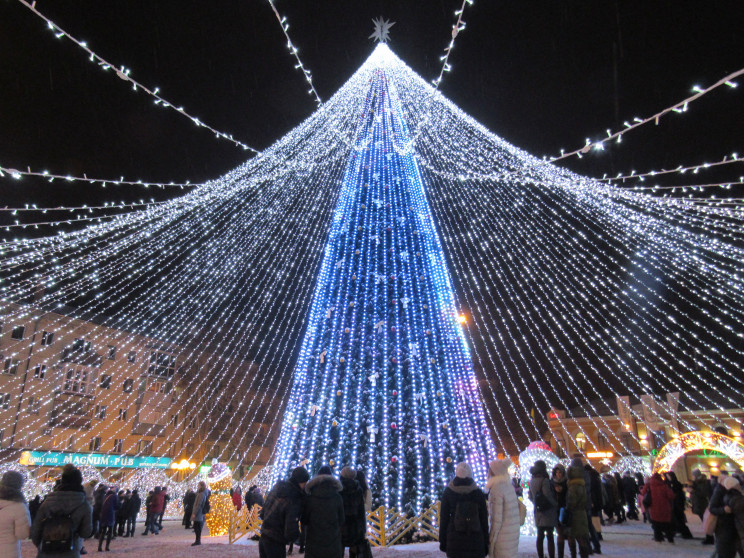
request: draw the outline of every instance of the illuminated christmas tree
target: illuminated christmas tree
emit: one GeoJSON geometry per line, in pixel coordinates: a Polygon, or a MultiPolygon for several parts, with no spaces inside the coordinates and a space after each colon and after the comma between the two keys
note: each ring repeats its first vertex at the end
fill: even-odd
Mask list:
{"type": "Polygon", "coordinates": [[[377,502],[403,509],[418,509],[437,499],[459,460],[468,460],[480,482],[484,480],[487,461],[496,455],[483,414],[470,354],[441,247],[396,91],[382,64],[372,75],[351,150],[314,294],[307,327],[281,432],[276,476],[283,476],[292,467],[305,463],[311,471],[324,464],[359,467],[365,471],[377,502]]]}

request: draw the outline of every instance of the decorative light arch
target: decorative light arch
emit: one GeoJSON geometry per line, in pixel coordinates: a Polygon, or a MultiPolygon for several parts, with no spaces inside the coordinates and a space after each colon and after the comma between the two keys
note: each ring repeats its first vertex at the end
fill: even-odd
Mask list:
{"type": "Polygon", "coordinates": [[[677,460],[686,453],[697,450],[713,450],[725,454],[735,461],[744,470],[744,445],[736,440],[718,433],[693,431],[683,434],[666,444],[660,451],[653,464],[653,473],[670,471],[677,460]]]}

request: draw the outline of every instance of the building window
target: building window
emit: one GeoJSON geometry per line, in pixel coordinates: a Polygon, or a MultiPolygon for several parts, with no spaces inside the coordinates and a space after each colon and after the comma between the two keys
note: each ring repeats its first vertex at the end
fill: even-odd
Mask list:
{"type": "Polygon", "coordinates": [[[27,401],[27,412],[30,414],[34,414],[38,415],[40,411],[40,400],[34,396],[30,396],[27,401]]]}
{"type": "Polygon", "coordinates": [[[174,426],[172,427],[177,427],[178,425],[178,414],[176,414],[171,416],[171,424],[174,426]]]}
{"type": "Polygon", "coordinates": [[[168,457],[172,458],[176,456],[176,446],[177,446],[176,442],[172,442],[169,444],[168,457]]]}
{"type": "Polygon", "coordinates": [[[43,331],[42,334],[41,341],[41,345],[44,346],[48,346],[52,345],[54,337],[54,332],[43,331]]]}
{"type": "Polygon", "coordinates": [[[80,338],[74,340],[72,347],[73,352],[87,352],[91,351],[92,346],[90,342],[80,338]]]}
{"type": "Polygon", "coordinates": [[[103,389],[108,389],[110,388],[111,380],[112,379],[111,375],[105,375],[105,374],[101,376],[100,384],[100,388],[103,389]]]}
{"type": "Polygon", "coordinates": [[[123,385],[123,389],[124,393],[130,393],[133,391],[133,387],[134,381],[133,379],[125,379],[123,385]]]}
{"type": "Polygon", "coordinates": [[[136,362],[136,352],[134,351],[130,351],[127,356],[127,359],[128,363],[132,363],[132,364],[136,362]]]}
{"type": "Polygon", "coordinates": [[[192,443],[187,443],[186,446],[186,454],[190,456],[192,456],[195,450],[195,445],[192,443]]]}
{"type": "Polygon", "coordinates": [[[114,441],[114,445],[113,452],[116,453],[123,453],[123,439],[115,439],[114,441]]]}
{"type": "Polygon", "coordinates": [[[20,340],[24,339],[25,333],[25,326],[17,326],[15,327],[14,327],[11,334],[11,338],[13,339],[20,340]]]}
{"type": "Polygon", "coordinates": [[[197,419],[196,417],[192,417],[189,423],[188,429],[196,429],[197,427],[197,419]]]}
{"type": "Polygon", "coordinates": [[[108,345],[107,359],[111,360],[115,360],[116,356],[117,348],[116,346],[108,345]]]}
{"type": "Polygon", "coordinates": [[[729,432],[726,426],[724,425],[717,425],[714,429],[715,432],[721,434],[725,436],[729,436],[729,432]]]}
{"type": "Polygon", "coordinates": [[[213,455],[214,457],[219,459],[221,453],[221,449],[220,445],[215,445],[213,448],[213,455]]]}
{"type": "Polygon", "coordinates": [[[96,405],[94,417],[98,419],[102,420],[106,418],[106,414],[107,406],[105,405],[96,405]]]}
{"type": "Polygon", "coordinates": [[[4,436],[4,430],[0,430],[0,448],[4,447],[3,446],[4,436]]]}
{"type": "Polygon", "coordinates": [[[585,451],[587,442],[586,437],[583,433],[579,433],[575,436],[575,440],[576,446],[578,451],[583,452],[585,451]]]}
{"type": "Polygon", "coordinates": [[[127,421],[128,409],[122,409],[120,408],[118,412],[118,420],[121,421],[127,421]]]}
{"type": "Polygon", "coordinates": [[[95,437],[90,440],[89,447],[89,451],[96,451],[100,450],[101,444],[101,438],[99,437],[95,437]]]}
{"type": "Polygon", "coordinates": [[[88,379],[88,371],[81,367],[69,368],[65,376],[64,391],[82,394],[86,392],[88,379]]]}
{"type": "Polygon", "coordinates": [[[37,379],[45,379],[45,377],[47,366],[41,364],[37,364],[34,370],[34,378],[37,379]]]}
{"type": "Polygon", "coordinates": [[[21,361],[9,358],[8,358],[4,360],[3,374],[10,375],[16,375],[21,361]]]}
{"type": "Polygon", "coordinates": [[[610,449],[610,445],[608,437],[604,432],[599,432],[597,438],[597,446],[600,451],[606,451],[610,449]]]}
{"type": "Polygon", "coordinates": [[[0,408],[3,410],[8,410],[9,408],[11,398],[11,394],[7,393],[0,393],[0,408]]]}
{"type": "Polygon", "coordinates": [[[150,363],[148,369],[148,375],[169,379],[174,375],[175,367],[175,356],[163,352],[153,351],[150,356],[150,363]]]}
{"type": "Polygon", "coordinates": [[[75,435],[71,435],[68,440],[67,449],[69,451],[70,451],[74,452],[76,448],[76,437],[75,435]]]}
{"type": "Polygon", "coordinates": [[[149,456],[152,455],[153,447],[153,442],[145,440],[138,440],[138,454],[145,456],[149,456]]]}
{"type": "Polygon", "coordinates": [[[666,432],[663,430],[656,431],[652,431],[653,441],[653,449],[661,450],[667,442],[666,437],[666,432]]]}

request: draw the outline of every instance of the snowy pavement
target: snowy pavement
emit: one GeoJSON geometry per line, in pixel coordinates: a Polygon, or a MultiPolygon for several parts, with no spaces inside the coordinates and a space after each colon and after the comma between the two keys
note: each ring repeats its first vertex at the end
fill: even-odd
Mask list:
{"type": "MultiPolygon", "coordinates": [[[[118,538],[111,543],[111,550],[105,556],[128,555],[134,558],[179,558],[206,557],[216,558],[238,556],[249,558],[258,558],[257,542],[242,539],[236,545],[229,545],[226,537],[204,537],[202,546],[192,548],[193,533],[185,530],[175,521],[166,521],[164,531],[159,535],[141,536],[143,525],[140,525],[134,539],[118,538]]],[[[641,522],[632,522],[622,525],[605,527],[601,556],[644,558],[667,557],[671,558],[708,557],[712,554],[712,546],[701,546],[701,526],[698,517],[688,516],[690,527],[696,539],[692,540],[675,539],[675,544],[657,543],[652,540],[650,526],[641,522]]],[[[438,543],[433,542],[373,549],[374,558],[444,558],[444,554],[438,551],[438,543]]],[[[533,558],[537,556],[534,537],[522,537],[517,558],[533,558]]],[[[27,541],[22,544],[22,558],[34,558],[37,550],[27,541]]],[[[86,547],[92,557],[98,554],[96,541],[86,541],[86,547]]],[[[570,554],[566,548],[566,558],[570,554]]]]}

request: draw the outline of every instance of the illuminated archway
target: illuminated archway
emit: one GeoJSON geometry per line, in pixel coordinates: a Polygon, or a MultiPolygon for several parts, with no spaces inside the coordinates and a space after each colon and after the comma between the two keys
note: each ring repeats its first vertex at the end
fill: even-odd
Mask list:
{"type": "Polygon", "coordinates": [[[653,473],[670,471],[677,460],[686,453],[698,450],[713,450],[727,455],[738,464],[740,468],[744,469],[744,445],[736,440],[724,435],[712,432],[699,432],[695,431],[683,434],[666,444],[660,451],[653,464],[653,473]]]}

